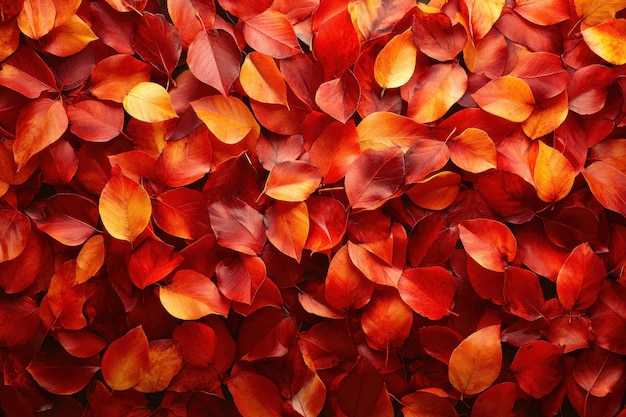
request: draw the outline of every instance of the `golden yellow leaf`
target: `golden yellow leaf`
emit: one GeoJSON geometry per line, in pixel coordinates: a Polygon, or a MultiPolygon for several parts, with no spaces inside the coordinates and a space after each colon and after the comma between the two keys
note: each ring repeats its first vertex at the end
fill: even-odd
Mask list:
{"type": "Polygon", "coordinates": [[[608,62],[615,65],[622,65],[626,63],[626,19],[619,18],[586,29],[581,32],[586,43],[593,52],[608,62]]]}
{"type": "Polygon", "coordinates": [[[128,114],[138,120],[149,123],[153,123],[160,122],[178,117],[173,107],[169,94],[161,85],[151,82],[140,82],[132,88],[124,98],[123,103],[124,108],[128,114]]]}
{"type": "Polygon", "coordinates": [[[539,141],[539,148],[533,173],[533,177],[538,196],[542,200],[549,203],[556,202],[566,197],[572,188],[574,181],[576,175],[572,166],[568,159],[559,151],[539,141]]]}
{"type": "Polygon", "coordinates": [[[558,95],[542,102],[540,106],[536,106],[530,116],[522,124],[522,129],[527,136],[532,139],[537,139],[554,131],[566,120],[569,110],[567,92],[564,91],[558,95]]]}
{"type": "Polygon", "coordinates": [[[104,263],[105,255],[105,250],[104,239],[102,235],[94,235],[85,242],[78,255],[76,261],[76,273],[75,284],[77,285],[85,282],[97,273],[104,263]]]}
{"type": "Polygon", "coordinates": [[[415,68],[417,57],[417,48],[414,43],[412,31],[409,29],[404,32],[393,37],[382,49],[375,60],[374,71],[376,81],[382,88],[397,88],[407,83],[412,76],[415,68]]]}
{"type": "Polygon", "coordinates": [[[591,26],[599,25],[615,18],[616,13],[626,7],[626,0],[574,0],[574,4],[577,14],[582,20],[581,28],[584,29],[591,26]]]}
{"type": "Polygon", "coordinates": [[[263,103],[288,105],[286,84],[273,58],[259,52],[252,52],[246,56],[245,60],[241,67],[239,80],[243,89],[250,98],[263,103]]]}
{"type": "Polygon", "coordinates": [[[77,15],[72,15],[66,22],[59,26],[54,28],[45,38],[41,40],[43,48],[48,52],[54,55],[62,57],[70,56],[79,52],[85,48],[88,44],[98,38],[87,24],[77,15]]]}
{"type": "Polygon", "coordinates": [[[235,144],[248,137],[258,138],[260,131],[260,127],[247,106],[239,99],[235,97],[226,97],[218,95],[201,98],[190,103],[195,113],[205,124],[214,135],[222,142],[226,144],[235,144]]]}

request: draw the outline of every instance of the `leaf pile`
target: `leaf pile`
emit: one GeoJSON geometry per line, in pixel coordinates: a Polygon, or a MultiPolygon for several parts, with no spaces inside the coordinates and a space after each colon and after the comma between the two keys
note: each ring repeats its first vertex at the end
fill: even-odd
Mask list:
{"type": "Polygon", "coordinates": [[[5,0],[0,2],[0,413],[7,417],[111,417],[444,416],[625,416],[626,302],[626,2],[589,0],[432,0],[427,4],[406,0],[5,0]]]}

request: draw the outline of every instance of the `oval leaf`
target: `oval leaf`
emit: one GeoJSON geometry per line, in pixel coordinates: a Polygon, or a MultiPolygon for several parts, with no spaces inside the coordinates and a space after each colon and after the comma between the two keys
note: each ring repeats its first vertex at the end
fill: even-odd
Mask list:
{"type": "Polygon", "coordinates": [[[235,97],[212,96],[208,96],[190,103],[195,113],[206,125],[213,134],[222,142],[226,144],[236,144],[248,136],[258,138],[261,129],[247,106],[239,99],[235,97]]]}
{"type": "Polygon", "coordinates": [[[292,202],[300,202],[305,200],[319,187],[322,177],[317,167],[304,161],[287,161],[276,164],[269,174],[264,188],[263,193],[277,200],[292,202]]]}
{"type": "Polygon", "coordinates": [[[264,103],[288,105],[286,84],[273,58],[259,52],[253,52],[247,55],[241,67],[241,72],[239,78],[242,88],[249,97],[257,101],[264,103]]]}
{"type": "Polygon", "coordinates": [[[139,326],[132,329],[123,336],[111,343],[105,352],[102,358],[102,374],[107,384],[114,390],[125,390],[134,387],[142,380],[149,368],[149,364],[148,341],[142,327],[139,326]]]}
{"type": "Polygon", "coordinates": [[[173,316],[182,320],[196,320],[211,314],[226,316],[230,308],[230,304],[221,295],[215,284],[206,276],[192,270],[179,270],[174,275],[168,285],[159,288],[159,298],[164,308],[173,316]]]}
{"type": "Polygon", "coordinates": [[[211,226],[214,232],[218,242],[221,246],[250,255],[261,253],[266,240],[266,236],[263,221],[263,216],[243,201],[237,199],[213,203],[208,206],[209,215],[211,222],[211,226]]]}
{"type": "Polygon", "coordinates": [[[409,29],[402,33],[393,37],[383,48],[378,55],[375,61],[374,72],[376,82],[383,88],[397,88],[407,83],[412,76],[415,68],[417,57],[417,48],[413,40],[413,32],[409,29]]]}
{"type": "Polygon", "coordinates": [[[542,142],[539,142],[539,148],[533,172],[533,177],[539,198],[545,202],[552,203],[559,201],[566,197],[569,193],[573,185],[576,176],[571,164],[567,158],[560,152],[542,142]]]}
{"type": "Polygon", "coordinates": [[[475,102],[485,111],[513,122],[522,122],[528,118],[534,110],[535,102],[531,89],[526,82],[519,78],[511,76],[504,76],[491,81],[471,95],[475,102]]]}
{"type": "Polygon", "coordinates": [[[441,267],[425,267],[421,268],[406,269],[403,273],[398,283],[398,290],[402,299],[417,313],[431,320],[438,320],[451,313],[454,303],[454,298],[456,291],[456,282],[453,276],[448,271],[441,267]]]}
{"type": "Polygon", "coordinates": [[[265,215],[265,224],[267,231],[267,237],[274,246],[283,253],[300,262],[304,246],[306,242],[309,231],[309,216],[307,206],[303,201],[295,203],[279,201],[268,209],[265,215]]]}
{"type": "Polygon", "coordinates": [[[600,258],[596,255],[591,247],[588,243],[584,243],[575,247],[565,261],[557,276],[556,283],[557,296],[561,304],[570,311],[583,311],[590,307],[596,300],[602,287],[602,284],[607,274],[604,264],[600,258]]]}
{"type": "Polygon", "coordinates": [[[460,234],[460,239],[465,249],[470,257],[483,267],[492,271],[503,272],[506,266],[515,259],[517,252],[517,242],[514,236],[508,227],[498,221],[487,219],[464,220],[459,226],[460,234]]]}
{"type": "Polygon", "coordinates": [[[495,145],[492,140],[485,131],[475,128],[469,128],[464,130],[461,134],[453,138],[447,142],[452,162],[460,168],[473,173],[479,173],[496,167],[497,154],[495,145]]]}
{"type": "Polygon", "coordinates": [[[173,107],[169,94],[161,85],[151,82],[141,82],[130,90],[123,100],[124,109],[133,117],[138,120],[149,123],[155,123],[160,122],[178,117],[173,107]]]}

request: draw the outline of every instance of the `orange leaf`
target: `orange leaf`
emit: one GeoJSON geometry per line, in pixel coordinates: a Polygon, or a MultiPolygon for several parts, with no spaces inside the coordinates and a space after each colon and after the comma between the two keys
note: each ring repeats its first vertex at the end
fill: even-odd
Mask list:
{"type": "Polygon", "coordinates": [[[174,141],[171,140],[167,142],[156,162],[155,171],[158,179],[165,185],[172,187],[181,187],[192,183],[198,180],[208,173],[211,169],[212,157],[212,151],[208,129],[202,125],[184,138],[174,141]]]}
{"type": "Polygon", "coordinates": [[[247,137],[257,139],[261,129],[247,106],[239,99],[235,97],[211,96],[207,96],[190,103],[195,113],[206,125],[213,134],[222,142],[226,144],[235,144],[247,137]]]}
{"type": "Polygon", "coordinates": [[[30,158],[56,141],[61,137],[68,127],[68,118],[62,103],[60,100],[53,100],[46,98],[41,98],[25,104],[17,117],[16,137],[13,147],[14,158],[18,169],[23,167],[30,158]]]}
{"type": "Polygon", "coordinates": [[[138,120],[149,123],[155,123],[160,122],[178,117],[173,107],[169,94],[161,85],[151,82],[140,82],[131,89],[124,98],[123,103],[124,109],[133,117],[138,120]]]}
{"type": "Polygon", "coordinates": [[[343,179],[352,162],[360,155],[359,137],[353,121],[349,121],[345,124],[335,121],[324,128],[318,137],[311,145],[309,152],[312,164],[318,167],[322,176],[325,184],[331,184],[343,179]]]}
{"type": "Polygon", "coordinates": [[[0,22],[0,61],[3,61],[17,50],[19,45],[20,33],[19,29],[12,20],[6,20],[0,22]]]}
{"type": "Polygon", "coordinates": [[[581,33],[586,43],[593,52],[600,57],[610,63],[616,65],[622,65],[626,63],[626,19],[619,18],[585,29],[581,33]]]}
{"type": "Polygon", "coordinates": [[[467,128],[459,135],[453,138],[447,142],[452,162],[460,168],[473,173],[479,173],[496,167],[497,154],[495,145],[486,132],[480,129],[472,128],[467,128]]]}
{"type": "Polygon", "coordinates": [[[569,108],[567,93],[568,92],[564,91],[555,97],[539,102],[529,117],[522,124],[522,128],[525,134],[532,139],[536,139],[551,133],[559,127],[566,119],[568,114],[569,108]]]}
{"type": "Polygon", "coordinates": [[[410,118],[420,123],[430,123],[440,118],[465,94],[467,87],[467,72],[456,63],[445,63],[443,64],[437,64],[426,69],[419,77],[415,83],[420,87],[410,98],[407,113],[410,118]]]}
{"type": "Polygon", "coordinates": [[[123,336],[113,341],[103,355],[101,364],[102,374],[107,384],[114,390],[125,390],[136,386],[143,378],[149,369],[149,347],[147,338],[141,325],[132,329],[123,336]]]}
{"type": "Polygon", "coordinates": [[[433,138],[429,127],[420,124],[409,118],[395,113],[384,111],[378,111],[368,115],[357,125],[356,129],[359,138],[361,151],[372,149],[380,150],[395,146],[400,146],[404,153],[420,139],[428,139],[433,138]]]}
{"type": "Polygon", "coordinates": [[[147,0],[106,0],[107,3],[114,9],[119,12],[125,13],[133,11],[139,14],[143,11],[147,3],[147,0]]]}
{"type": "Polygon", "coordinates": [[[266,278],[266,269],[265,264],[260,257],[240,254],[239,255],[223,259],[217,264],[215,272],[219,289],[227,298],[233,301],[250,305],[254,300],[260,287],[266,278]]]}
{"type": "Polygon", "coordinates": [[[128,55],[119,54],[108,57],[99,62],[91,73],[91,87],[88,91],[96,97],[103,100],[110,100],[115,102],[122,103],[126,95],[133,87],[142,82],[148,82],[150,79],[151,67],[150,65],[128,55]]]}
{"type": "Polygon", "coordinates": [[[55,5],[53,0],[24,0],[23,8],[17,17],[17,22],[21,32],[28,37],[35,40],[39,40],[53,29],[54,25],[56,12],[55,5]]]}
{"type": "Polygon", "coordinates": [[[626,216],[626,174],[613,166],[603,161],[597,161],[582,170],[583,175],[588,184],[591,191],[595,198],[605,207],[626,216]]]}
{"type": "Polygon", "coordinates": [[[397,292],[390,291],[375,296],[367,305],[363,310],[361,317],[361,325],[366,337],[367,344],[374,349],[384,351],[388,354],[391,348],[400,348],[409,335],[413,321],[413,312],[401,299],[397,292]]]}
{"type": "Polygon", "coordinates": [[[592,147],[588,160],[593,161],[599,160],[609,164],[626,174],[626,141],[619,139],[606,139],[592,147]]]}
{"type": "Polygon", "coordinates": [[[537,190],[537,194],[541,200],[549,203],[553,203],[561,200],[568,195],[573,185],[576,174],[567,158],[561,152],[539,141],[539,148],[533,172],[533,179],[537,190]]]}
{"type": "Polygon", "coordinates": [[[481,39],[488,33],[500,16],[505,2],[505,0],[462,0],[460,5],[461,11],[468,22],[471,35],[474,41],[477,41],[481,39]]]}
{"type": "Polygon", "coordinates": [[[348,70],[340,77],[322,83],[317,90],[315,96],[315,103],[319,106],[321,110],[342,123],[346,123],[356,110],[361,94],[360,85],[356,77],[352,71],[348,70]]]}
{"type": "Polygon", "coordinates": [[[456,291],[456,282],[453,276],[448,271],[441,267],[426,267],[409,269],[405,269],[398,283],[398,290],[401,297],[415,312],[431,320],[438,320],[450,314],[454,304],[454,298],[456,291]]]}
{"type": "Polygon", "coordinates": [[[500,341],[500,325],[492,325],[481,329],[473,333],[463,340],[455,349],[450,357],[448,377],[453,387],[459,391],[464,396],[472,396],[481,392],[490,387],[499,375],[502,364],[502,349],[500,341]]]}
{"type": "Polygon", "coordinates": [[[448,171],[444,171],[435,174],[423,180],[418,182],[409,189],[406,193],[413,203],[420,207],[430,210],[443,210],[455,201],[460,191],[461,176],[454,172],[448,171]]]}
{"type": "Polygon", "coordinates": [[[570,18],[570,8],[568,0],[517,0],[515,4],[514,11],[519,14],[527,20],[538,25],[545,26],[553,25],[570,18]]]}
{"type": "Polygon", "coordinates": [[[277,59],[287,58],[302,52],[295,33],[293,27],[285,15],[270,8],[261,13],[244,21],[243,28],[243,34],[246,41],[253,49],[277,59]]]}
{"type": "Polygon", "coordinates": [[[283,416],[282,409],[282,398],[280,393],[274,382],[266,377],[261,375],[250,373],[236,373],[229,378],[226,384],[233,397],[234,402],[242,416],[246,417],[250,416],[263,417],[279,417],[283,416]]]}
{"type": "Polygon", "coordinates": [[[281,201],[278,201],[266,211],[265,218],[266,233],[269,240],[278,250],[300,262],[302,254],[309,232],[309,218],[307,206],[304,202],[298,202],[294,203],[281,201]]]}
{"type": "Polygon", "coordinates": [[[86,100],[67,107],[67,115],[69,119],[70,131],[77,136],[87,141],[98,142],[105,142],[119,136],[124,126],[124,113],[121,107],[105,101],[93,100],[86,100]]]}
{"type": "Polygon", "coordinates": [[[347,218],[345,207],[337,200],[329,197],[313,196],[306,201],[310,221],[309,234],[306,241],[305,248],[315,252],[321,252],[333,248],[340,242],[344,235],[346,230],[347,218]]]}
{"type": "Polygon", "coordinates": [[[167,191],[157,196],[153,201],[153,218],[156,225],[162,230],[171,235],[184,239],[199,239],[211,232],[210,221],[207,210],[207,202],[205,196],[201,193],[190,188],[185,188],[181,187],[167,191]]]}
{"type": "Polygon", "coordinates": [[[351,309],[359,309],[365,306],[369,302],[374,290],[374,283],[366,278],[356,266],[352,262],[349,255],[347,246],[343,245],[335,254],[331,260],[325,282],[325,298],[330,306],[340,311],[345,312],[351,309]]]}
{"type": "Polygon", "coordinates": [[[131,253],[128,262],[128,275],[135,286],[142,289],[164,278],[172,272],[184,259],[172,246],[168,245],[157,239],[148,238],[142,242],[140,246],[131,253]]]}
{"type": "Polygon", "coordinates": [[[402,412],[404,417],[457,417],[459,416],[449,399],[437,396],[435,394],[423,391],[417,391],[401,398],[401,404],[403,405],[402,412]]]}
{"type": "Polygon", "coordinates": [[[374,68],[374,73],[376,81],[382,88],[397,88],[407,83],[412,76],[415,68],[417,56],[417,48],[413,40],[413,32],[409,29],[404,32],[395,36],[387,42],[376,58],[374,68]]]}
{"type": "Polygon", "coordinates": [[[531,90],[529,86],[526,82],[519,78],[511,76],[504,76],[489,82],[471,95],[475,102],[485,111],[513,122],[522,122],[530,116],[534,109],[535,101],[531,90]]]}
{"type": "Polygon", "coordinates": [[[239,78],[242,88],[249,97],[257,101],[264,103],[288,105],[286,84],[273,58],[259,52],[253,52],[247,55],[241,67],[241,72],[239,78]]]}
{"type": "Polygon", "coordinates": [[[590,307],[596,300],[601,289],[603,281],[606,276],[606,270],[603,262],[594,252],[588,243],[584,243],[575,247],[567,258],[559,271],[556,281],[557,296],[561,304],[570,311],[583,311],[590,307]]]}
{"type": "Polygon", "coordinates": [[[216,12],[215,2],[199,2],[192,0],[167,0],[167,9],[172,22],[177,29],[184,48],[185,49],[193,42],[197,34],[207,28],[214,27],[216,12]]]}
{"type": "Polygon", "coordinates": [[[65,23],[55,28],[41,40],[42,48],[55,56],[66,57],[75,54],[81,51],[91,42],[99,38],[93,32],[87,23],[76,15],[72,15],[65,23]]]}
{"type": "Polygon", "coordinates": [[[498,221],[487,219],[464,220],[459,226],[460,234],[460,239],[465,249],[470,257],[483,267],[492,271],[501,272],[505,270],[506,265],[515,259],[517,252],[517,243],[515,238],[510,229],[498,221]]]}
{"type": "Polygon", "coordinates": [[[105,257],[105,250],[104,239],[102,235],[96,235],[91,237],[86,241],[84,243],[76,259],[76,273],[75,284],[80,284],[87,281],[98,272],[104,263],[105,257]]]}
{"type": "Polygon", "coordinates": [[[442,62],[454,59],[463,49],[466,45],[467,39],[466,31],[462,25],[452,25],[450,18],[445,13],[437,11],[426,11],[422,9],[416,16],[413,23],[413,30],[415,43],[424,54],[432,58],[442,62]]]}
{"type": "Polygon", "coordinates": [[[581,28],[585,29],[585,28],[598,25],[606,22],[615,19],[616,13],[626,7],[626,2],[623,0],[574,0],[575,11],[582,20],[581,28]]]}
{"type": "Polygon", "coordinates": [[[3,203],[0,207],[0,263],[14,259],[20,255],[26,246],[31,229],[31,222],[28,217],[14,208],[3,203]]]}
{"type": "Polygon", "coordinates": [[[208,206],[208,210],[212,228],[219,244],[224,247],[243,253],[250,255],[255,255],[261,253],[266,241],[266,235],[263,223],[263,216],[257,211],[244,202],[238,199],[230,199],[232,200],[221,201],[213,203],[208,206]]]}
{"type": "Polygon", "coordinates": [[[154,393],[164,391],[169,386],[172,379],[181,369],[183,364],[182,349],[179,343],[174,340],[155,340],[150,342],[148,352],[149,365],[145,374],[139,383],[133,389],[145,393],[154,393]]]}
{"type": "Polygon", "coordinates": [[[263,193],[272,198],[282,201],[296,202],[305,201],[319,186],[322,178],[318,168],[312,164],[302,161],[287,161],[276,164],[268,176],[263,193]]]}
{"type": "Polygon", "coordinates": [[[120,174],[111,177],[102,191],[99,202],[99,210],[102,222],[110,235],[117,239],[124,240],[131,242],[140,234],[144,231],[150,221],[152,211],[150,198],[144,189],[139,184],[120,174]]]}
{"type": "Polygon", "coordinates": [[[225,316],[229,313],[230,306],[229,302],[222,296],[214,283],[206,276],[192,270],[179,270],[174,275],[168,285],[159,288],[158,293],[161,302],[164,308],[173,316],[182,320],[196,320],[211,314],[225,316]]]}

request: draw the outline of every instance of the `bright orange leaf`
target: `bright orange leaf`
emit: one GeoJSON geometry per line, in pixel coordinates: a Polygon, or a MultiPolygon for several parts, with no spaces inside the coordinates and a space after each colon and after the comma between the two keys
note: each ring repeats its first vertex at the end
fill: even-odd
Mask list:
{"type": "Polygon", "coordinates": [[[178,374],[182,367],[183,361],[182,349],[179,343],[174,340],[163,339],[151,341],[148,348],[148,354],[149,364],[145,374],[139,383],[133,387],[136,391],[147,393],[154,393],[164,391],[169,386],[172,379],[178,374]]]}
{"type": "Polygon", "coordinates": [[[353,122],[342,123],[335,121],[325,127],[318,137],[311,145],[309,152],[311,159],[311,163],[318,167],[322,176],[325,184],[331,184],[336,182],[343,178],[351,164],[358,156],[360,152],[359,138],[353,122]]]}
{"type": "Polygon", "coordinates": [[[379,111],[370,114],[366,117],[357,125],[356,129],[359,138],[361,151],[372,149],[380,150],[395,146],[400,146],[405,153],[412,146],[416,143],[416,139],[428,139],[432,138],[430,129],[426,126],[422,125],[407,117],[395,113],[383,111],[379,111]]]}
{"type": "Polygon", "coordinates": [[[54,27],[56,8],[53,0],[25,0],[23,7],[17,18],[17,22],[21,32],[25,35],[34,40],[38,40],[49,33],[54,27]]]}
{"type": "Polygon", "coordinates": [[[557,276],[556,283],[557,296],[561,304],[567,309],[571,311],[584,311],[595,302],[602,287],[602,284],[606,276],[606,270],[603,262],[594,252],[589,243],[584,243],[575,247],[565,261],[557,276]]]}
{"type": "Polygon", "coordinates": [[[160,122],[178,117],[174,109],[168,93],[161,85],[151,82],[140,82],[129,91],[123,100],[124,109],[133,117],[143,122],[152,123],[160,122]]]}
{"type": "Polygon", "coordinates": [[[397,88],[407,83],[413,74],[417,57],[417,48],[413,40],[413,31],[407,30],[402,33],[397,35],[388,42],[378,55],[375,62],[374,69],[375,78],[378,84],[383,88],[397,88]]]}
{"type": "Polygon", "coordinates": [[[608,62],[615,65],[622,65],[626,63],[626,19],[619,18],[585,29],[581,33],[586,43],[593,52],[608,62]]]}
{"type": "Polygon", "coordinates": [[[609,21],[615,18],[617,12],[626,7],[626,3],[622,0],[610,0],[606,1],[598,0],[574,0],[575,11],[582,20],[582,29],[589,27],[598,25],[609,21]]]}
{"type": "Polygon", "coordinates": [[[41,40],[43,48],[48,52],[57,56],[66,57],[77,53],[84,49],[91,42],[99,38],[94,33],[86,22],[76,15],[72,15],[65,23],[55,28],[41,40]]]}
{"type": "Polygon", "coordinates": [[[144,377],[148,371],[150,366],[148,341],[145,333],[142,327],[138,326],[130,330],[123,336],[113,341],[104,353],[101,366],[104,379],[109,386],[114,390],[125,390],[136,386],[144,377]]]}
{"type": "Polygon", "coordinates": [[[489,388],[500,374],[503,359],[499,325],[493,325],[482,328],[471,334],[460,343],[452,353],[450,359],[448,376],[451,384],[456,389],[464,396],[473,396],[489,388]]]}
{"type": "Polygon", "coordinates": [[[504,0],[461,0],[461,11],[469,24],[470,33],[475,42],[481,39],[488,33],[500,16],[505,2],[504,0]]]}
{"type": "Polygon", "coordinates": [[[94,235],[87,240],[83,245],[76,259],[76,274],[75,283],[80,284],[86,282],[98,272],[104,263],[106,251],[104,243],[104,239],[102,235],[94,235]]]}
{"type": "Polygon", "coordinates": [[[139,83],[149,81],[151,69],[150,65],[128,55],[120,54],[108,57],[99,62],[91,73],[91,86],[89,90],[91,94],[103,100],[109,100],[122,103],[129,91],[139,83]]]}
{"type": "Polygon", "coordinates": [[[479,173],[496,167],[496,147],[492,140],[485,131],[475,128],[469,128],[464,130],[461,134],[450,139],[447,143],[450,154],[450,158],[455,165],[469,172],[475,173],[479,173]]]}
{"type": "Polygon", "coordinates": [[[330,263],[325,285],[325,300],[333,307],[340,311],[347,311],[351,309],[358,309],[363,307],[370,301],[374,288],[374,283],[366,278],[352,262],[349,255],[347,246],[343,245],[334,255],[330,263]]]}
{"type": "Polygon", "coordinates": [[[256,256],[239,254],[238,256],[223,259],[216,267],[216,274],[218,287],[221,293],[233,301],[250,305],[255,298],[260,287],[266,278],[266,268],[262,259],[256,256]]]}
{"type": "Polygon", "coordinates": [[[228,144],[235,144],[247,137],[258,138],[260,130],[259,126],[249,109],[241,100],[235,97],[211,96],[207,96],[190,103],[195,113],[206,125],[213,134],[222,142],[228,144]]]}
{"type": "Polygon", "coordinates": [[[313,165],[303,161],[286,161],[275,165],[268,177],[263,192],[266,195],[280,201],[294,202],[305,201],[320,185],[322,177],[318,168],[313,165]]]}
{"type": "Polygon", "coordinates": [[[253,52],[247,55],[241,67],[241,71],[239,76],[239,80],[243,89],[249,97],[257,101],[264,103],[288,105],[287,100],[287,89],[286,84],[273,58],[259,52],[253,52]]]}
{"type": "Polygon", "coordinates": [[[540,141],[539,148],[533,171],[533,178],[538,195],[544,202],[553,203],[563,199],[568,195],[573,185],[575,177],[575,173],[570,163],[562,153],[540,141]]]}
{"type": "Polygon", "coordinates": [[[413,321],[413,312],[402,300],[396,292],[391,291],[375,295],[370,303],[364,308],[361,317],[361,325],[365,334],[368,345],[374,349],[383,351],[388,353],[393,348],[399,348],[408,337],[413,321]]]}
{"type": "Polygon", "coordinates": [[[461,178],[459,174],[449,171],[442,171],[415,183],[406,193],[413,203],[420,207],[431,210],[443,210],[452,204],[458,196],[460,189],[461,178]]]}
{"type": "Polygon", "coordinates": [[[300,262],[302,254],[309,232],[309,216],[307,206],[304,202],[292,202],[278,201],[268,209],[265,215],[265,223],[268,240],[278,249],[285,254],[295,259],[300,262]]]}
{"type": "Polygon", "coordinates": [[[533,23],[543,26],[553,25],[570,18],[570,11],[569,2],[565,0],[518,0],[515,4],[514,10],[523,17],[533,23]]]}
{"type": "Polygon", "coordinates": [[[527,83],[519,78],[511,76],[504,76],[491,81],[471,95],[475,102],[485,111],[513,122],[522,122],[530,116],[534,109],[535,101],[531,90],[527,83]]]}
{"type": "Polygon", "coordinates": [[[226,316],[230,308],[230,304],[219,292],[216,285],[207,277],[193,270],[178,270],[167,285],[159,288],[158,291],[159,298],[164,308],[173,316],[182,320],[195,320],[211,314],[226,316]]]}
{"type": "Polygon", "coordinates": [[[526,120],[522,122],[522,128],[525,134],[532,139],[537,139],[550,133],[557,129],[566,119],[569,112],[567,93],[568,92],[564,91],[555,97],[539,102],[531,114],[526,120]]]}
{"type": "Polygon", "coordinates": [[[517,243],[513,234],[509,228],[503,224],[497,221],[488,219],[474,219],[472,220],[467,220],[459,224],[460,239],[465,249],[470,257],[483,267],[492,271],[500,272],[504,271],[505,267],[515,259],[517,252],[517,243]]]}
{"type": "Polygon", "coordinates": [[[582,171],[584,177],[588,184],[590,189],[594,196],[604,207],[622,214],[626,216],[626,174],[609,164],[603,161],[596,161],[582,171]]]}

